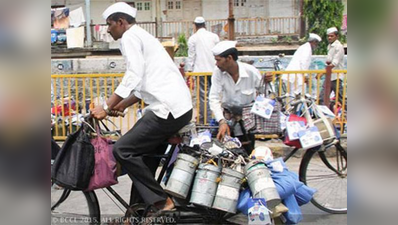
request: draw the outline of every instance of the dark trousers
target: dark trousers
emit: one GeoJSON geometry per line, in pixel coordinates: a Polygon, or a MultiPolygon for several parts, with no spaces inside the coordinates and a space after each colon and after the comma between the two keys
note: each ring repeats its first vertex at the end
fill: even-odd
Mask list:
{"type": "Polygon", "coordinates": [[[147,112],[134,126],[131,130],[130,130],[115,143],[113,151],[115,157],[126,170],[133,182],[133,190],[137,192],[142,199],[147,205],[151,205],[157,202],[167,200],[167,195],[154,176],[159,160],[147,159],[143,155],[149,156],[152,155],[162,154],[165,149],[161,146],[166,140],[178,132],[182,128],[189,123],[192,117],[192,109],[189,112],[176,119],[170,114],[166,120],[158,117],[151,111],[147,112]]]}
{"type": "Polygon", "coordinates": [[[242,146],[246,152],[248,157],[251,154],[254,149],[255,141],[255,135],[250,133],[245,135],[239,136],[236,137],[242,142],[240,143],[247,142],[251,142],[247,144],[242,144],[242,146]]]}
{"type": "MultiPolygon", "coordinates": [[[[243,135],[240,136],[236,136],[232,131],[231,135],[238,138],[239,140],[242,144],[242,148],[246,151],[248,157],[251,154],[254,149],[255,145],[255,136],[253,133],[247,132],[244,128],[243,120],[241,120],[237,123],[239,123],[243,135]]],[[[232,130],[234,130],[233,126],[231,129],[232,130]]],[[[244,157],[246,157],[245,155],[244,157]]]]}
{"type": "MultiPolygon", "coordinates": [[[[343,82],[340,78],[339,83],[339,92],[338,100],[342,105],[343,101],[343,86],[342,84],[343,82]]],[[[333,80],[335,81],[331,81],[331,91],[333,91],[337,97],[337,80],[333,80]]],[[[323,89],[321,93],[320,94],[320,104],[323,105],[324,105],[325,86],[325,82],[324,81],[323,88],[323,89]]]]}
{"type": "Polygon", "coordinates": [[[198,124],[209,124],[212,116],[209,104],[209,95],[211,84],[211,77],[206,76],[204,77],[199,77],[199,92],[200,108],[200,112],[198,124]],[[205,103],[207,111],[205,113],[205,103]],[[207,116],[205,121],[205,114],[207,115],[207,116]],[[206,81],[207,79],[207,86],[206,84],[205,86],[206,81]],[[206,100],[205,98],[206,95],[206,100]]]}

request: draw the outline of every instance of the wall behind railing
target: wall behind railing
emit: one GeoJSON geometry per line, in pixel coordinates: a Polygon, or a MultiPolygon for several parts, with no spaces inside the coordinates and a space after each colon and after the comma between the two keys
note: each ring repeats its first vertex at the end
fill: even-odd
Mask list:
{"type": "MultiPolygon", "coordinates": [[[[126,69],[124,60],[121,56],[119,57],[103,57],[99,58],[77,59],[51,59],[51,68],[52,74],[64,74],[99,73],[122,73],[126,69]]],[[[261,70],[272,70],[272,63],[271,59],[275,58],[275,56],[240,56],[238,60],[245,61],[253,61],[253,65],[257,68],[261,70]]],[[[326,56],[313,56],[311,65],[309,69],[314,70],[324,69],[325,67],[326,56]]],[[[285,69],[293,56],[286,56],[280,59],[282,65],[285,69]]],[[[186,61],[186,57],[176,57],[174,60],[177,66],[182,62],[186,61]]],[[[345,64],[345,68],[347,68],[347,56],[344,57],[345,64]]]]}

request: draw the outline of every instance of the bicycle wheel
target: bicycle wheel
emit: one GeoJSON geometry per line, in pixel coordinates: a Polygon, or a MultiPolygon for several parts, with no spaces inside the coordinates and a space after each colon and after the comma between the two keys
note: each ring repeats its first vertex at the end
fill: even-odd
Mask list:
{"type": "Polygon", "coordinates": [[[300,180],[308,186],[317,190],[311,202],[320,209],[329,213],[338,214],[347,214],[347,151],[338,143],[326,147],[320,150],[312,149],[308,150],[303,157],[300,167],[299,176],[300,176],[300,180]]]}
{"type": "Polygon", "coordinates": [[[76,191],[72,191],[64,189],[57,187],[52,187],[51,192],[51,224],[100,224],[101,221],[99,204],[97,197],[94,191],[88,192],[76,191]]]}

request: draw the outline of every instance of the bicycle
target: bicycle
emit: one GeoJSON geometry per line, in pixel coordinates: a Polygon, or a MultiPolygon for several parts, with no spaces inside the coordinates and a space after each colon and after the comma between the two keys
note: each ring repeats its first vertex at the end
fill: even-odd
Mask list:
{"type": "MultiPolygon", "coordinates": [[[[306,151],[301,161],[299,169],[299,179],[308,186],[316,189],[317,191],[311,201],[316,207],[326,212],[336,214],[347,214],[347,150],[341,146],[339,137],[332,137],[329,141],[325,143],[319,148],[312,148],[306,151]]],[[[297,96],[288,104],[292,107],[287,111],[290,113],[299,112],[303,107],[305,112],[302,112],[308,120],[311,120],[312,114],[317,113],[324,117],[322,112],[317,109],[314,98],[309,95],[303,97],[297,96]]],[[[294,148],[284,159],[285,162],[291,158],[300,148],[294,148]]]]}
{"type": "MultiPolygon", "coordinates": [[[[338,214],[343,214],[347,213],[347,150],[340,145],[339,137],[333,136],[319,148],[311,148],[305,152],[301,160],[299,168],[299,180],[310,187],[318,190],[311,201],[316,207],[329,213],[338,214]],[[329,193],[331,189],[336,193],[329,193]],[[332,201],[334,197],[336,201],[332,201]]],[[[316,112],[324,118],[324,114],[317,108],[314,98],[308,94],[304,97],[298,95],[294,96],[286,95],[280,97],[276,97],[276,100],[281,101],[287,98],[293,98],[287,104],[287,108],[285,114],[295,114],[304,115],[309,122],[316,112]]],[[[237,121],[242,121],[242,107],[234,107],[234,110],[229,111],[233,113],[232,117],[237,121]]],[[[301,149],[295,146],[294,149],[282,159],[286,162],[301,149]]],[[[284,136],[282,135],[277,138],[283,140],[284,136]]],[[[329,121],[332,127],[332,123],[329,121]]]]}
{"type": "MultiPolygon", "coordinates": [[[[110,222],[108,218],[101,218],[101,211],[99,202],[97,196],[96,191],[83,192],[81,191],[72,191],[65,189],[53,197],[53,192],[51,197],[56,199],[56,201],[52,201],[51,204],[52,220],[61,221],[61,219],[57,219],[55,212],[55,210],[60,208],[64,202],[68,199],[72,201],[72,204],[78,206],[71,211],[67,213],[63,212],[61,213],[68,218],[73,218],[74,222],[85,222],[91,224],[99,224],[102,222],[110,222]],[[81,204],[84,196],[85,203],[81,204]]],[[[224,223],[228,223],[226,220],[234,215],[214,209],[204,207],[194,206],[190,204],[185,200],[174,198],[174,201],[176,205],[177,211],[166,214],[163,214],[159,220],[186,223],[202,223],[207,224],[217,222],[224,223]]],[[[135,204],[130,206],[111,186],[104,189],[104,191],[119,208],[122,212],[126,212],[125,217],[135,224],[139,224],[145,221],[148,210],[148,207],[144,204],[135,204]]],[[[161,183],[167,173],[173,156],[177,148],[181,146],[184,134],[192,130],[192,126],[187,126],[178,133],[180,134],[168,140],[169,149],[164,155],[146,156],[143,157],[156,157],[164,160],[160,173],[157,177],[158,183],[161,183]]],[[[190,149],[191,153],[196,155],[201,154],[201,157],[210,157],[207,153],[203,153],[190,149]]],[[[220,159],[226,160],[219,156],[220,159]]]]}
{"type": "MultiPolygon", "coordinates": [[[[308,149],[302,158],[299,169],[299,180],[309,186],[318,190],[311,202],[320,209],[330,213],[342,214],[347,213],[347,193],[346,189],[347,171],[347,152],[340,144],[338,138],[333,138],[333,140],[323,145],[319,148],[308,149]],[[337,198],[338,202],[332,201],[330,197],[337,198]],[[334,193],[327,191],[332,189],[334,193]]],[[[179,211],[167,213],[168,218],[174,218],[178,221],[189,221],[190,223],[199,222],[208,223],[217,221],[225,222],[231,215],[227,213],[212,209],[189,206],[186,201],[175,201],[179,211]]],[[[85,221],[89,221],[90,224],[97,224],[101,222],[101,214],[98,199],[95,191],[89,192],[78,192],[84,195],[87,206],[81,207],[76,211],[80,212],[84,209],[82,214],[85,214],[85,221]]],[[[127,214],[131,218],[145,218],[147,209],[145,205],[141,204],[137,204],[130,207],[129,204],[111,187],[105,188],[123,207],[127,214]]],[[[315,107],[315,100],[302,98],[303,99],[296,99],[288,104],[292,106],[289,112],[299,109],[299,105],[307,106],[306,115],[310,116],[309,110],[315,107]]],[[[157,180],[161,182],[166,171],[169,161],[177,146],[181,145],[181,140],[178,142],[170,143],[171,149],[168,154],[158,156],[167,160],[163,165],[162,170],[157,180]]],[[[71,191],[64,190],[60,200],[56,205],[52,204],[51,207],[52,212],[64,202],[71,195],[71,191]]],[[[285,163],[300,149],[295,147],[284,159],[285,163]]],[[[81,202],[75,204],[82,206],[81,202]]],[[[74,213],[69,215],[76,216],[74,213]]]]}

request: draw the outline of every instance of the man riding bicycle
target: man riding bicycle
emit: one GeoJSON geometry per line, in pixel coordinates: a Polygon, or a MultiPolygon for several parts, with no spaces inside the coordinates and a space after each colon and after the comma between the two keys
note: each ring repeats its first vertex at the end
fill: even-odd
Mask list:
{"type": "Polygon", "coordinates": [[[91,112],[96,119],[103,119],[108,115],[112,115],[114,110],[120,111],[142,100],[148,105],[142,118],[123,136],[116,143],[113,150],[115,157],[126,170],[133,181],[134,189],[146,204],[154,206],[159,210],[169,210],[174,208],[174,204],[154,177],[154,173],[157,167],[156,163],[150,162],[144,156],[160,154],[164,152],[163,143],[192,120],[192,104],[190,92],[177,67],[159,41],[154,37],[136,24],[135,18],[137,10],[126,3],[120,2],[112,5],[104,11],[103,16],[108,26],[108,33],[116,40],[121,39],[120,49],[125,59],[127,68],[122,81],[112,95],[103,106],[97,106],[91,112]]]}

